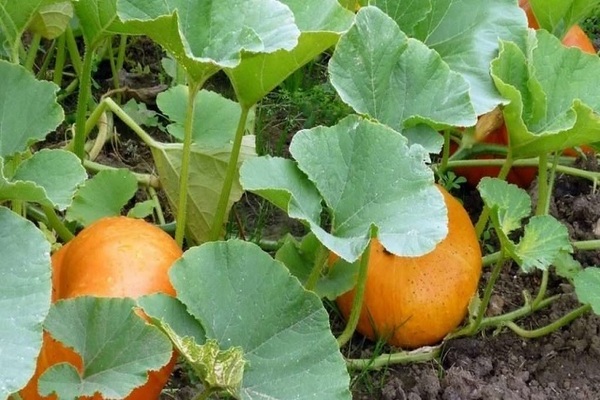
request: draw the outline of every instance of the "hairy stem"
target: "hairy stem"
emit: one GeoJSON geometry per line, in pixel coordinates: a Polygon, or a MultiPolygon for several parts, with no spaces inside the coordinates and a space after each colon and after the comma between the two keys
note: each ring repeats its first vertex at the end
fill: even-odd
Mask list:
{"type": "Polygon", "coordinates": [[[43,210],[48,222],[49,226],[50,227],[55,230],[58,235],[65,243],[71,240],[75,235],[65,226],[63,222],[58,216],[54,208],[47,206],[42,206],[43,210]]]}
{"type": "Polygon", "coordinates": [[[191,149],[193,133],[193,127],[195,107],[195,101],[196,95],[203,83],[204,82],[197,82],[188,85],[188,97],[186,111],[186,117],[184,125],[184,135],[183,150],[179,184],[179,194],[176,219],[177,223],[175,235],[175,239],[178,245],[182,248],[185,232],[187,211],[189,167],[191,156],[191,149]]]}
{"type": "Polygon", "coordinates": [[[27,52],[27,56],[24,63],[24,67],[29,71],[33,71],[33,68],[41,40],[41,34],[35,33],[32,38],[30,46],[27,52]]]}
{"type": "Polygon", "coordinates": [[[314,291],[320,277],[323,266],[327,258],[329,253],[327,248],[324,245],[320,244],[316,254],[313,267],[307,280],[305,284],[305,287],[307,290],[314,291]]]}
{"type": "Polygon", "coordinates": [[[359,267],[357,282],[356,284],[352,306],[346,327],[337,339],[339,347],[344,346],[351,338],[358,324],[362,308],[366,286],[366,281],[370,256],[371,243],[366,248],[361,256],[359,267]]]}
{"type": "Polygon", "coordinates": [[[238,123],[235,137],[229,162],[227,167],[225,179],[222,186],[219,200],[210,233],[209,238],[210,241],[218,240],[221,236],[223,224],[226,217],[230,194],[238,167],[237,166],[246,124],[250,108],[249,106],[241,105],[241,114],[238,123]]]}
{"type": "Polygon", "coordinates": [[[387,354],[383,354],[371,359],[346,359],[346,366],[352,370],[378,370],[384,367],[395,364],[405,364],[430,361],[438,358],[441,354],[441,346],[436,346],[434,347],[426,347],[415,351],[405,352],[400,352],[387,354]]]}
{"type": "Polygon", "coordinates": [[[85,130],[86,124],[86,118],[88,107],[88,102],[91,96],[91,80],[92,66],[94,53],[93,49],[86,47],[79,84],[79,91],[77,103],[75,132],[73,142],[73,153],[83,161],[85,157],[85,144],[86,134],[85,130]]]}
{"type": "Polygon", "coordinates": [[[66,59],[66,36],[63,34],[58,37],[57,39],[56,54],[53,75],[53,82],[60,87],[62,86],[63,72],[66,59]]]}

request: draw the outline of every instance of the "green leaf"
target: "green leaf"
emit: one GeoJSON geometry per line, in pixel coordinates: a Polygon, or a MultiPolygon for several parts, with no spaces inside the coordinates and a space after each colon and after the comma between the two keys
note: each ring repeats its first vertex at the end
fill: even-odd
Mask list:
{"type": "Polygon", "coordinates": [[[584,304],[590,304],[595,314],[600,315],[600,268],[594,267],[588,267],[577,274],[574,279],[575,292],[580,302],[584,304]]]}
{"type": "Polygon", "coordinates": [[[67,151],[43,149],[21,163],[17,168],[13,177],[8,180],[4,175],[4,162],[0,156],[0,200],[18,200],[38,203],[42,205],[63,210],[67,208],[71,203],[77,187],[86,179],[87,175],[78,158],[72,153],[67,151]]]}
{"type": "Polygon", "coordinates": [[[519,265],[524,272],[529,272],[535,268],[542,270],[546,270],[554,261],[561,252],[572,252],[572,247],[570,243],[567,227],[553,217],[548,215],[541,216],[533,216],[525,227],[524,234],[514,251],[519,265]]]}
{"type": "Polygon", "coordinates": [[[558,256],[554,259],[553,263],[557,275],[572,281],[575,276],[582,270],[582,266],[572,255],[567,252],[560,252],[558,256]]]}
{"type": "Polygon", "coordinates": [[[158,122],[158,117],[157,112],[148,109],[145,103],[139,102],[132,98],[126,104],[122,106],[122,110],[128,114],[138,125],[144,125],[150,127],[156,127],[163,128],[158,122]]]}
{"type": "MultiPolygon", "coordinates": [[[[218,149],[202,149],[197,146],[192,146],[188,192],[188,199],[186,237],[194,243],[202,243],[208,240],[211,227],[215,216],[220,193],[226,172],[226,168],[230,158],[232,145],[228,145],[218,149]]],[[[160,144],[152,148],[153,157],[163,189],[173,210],[177,214],[178,187],[181,168],[182,152],[182,144],[160,144]]],[[[254,136],[244,136],[238,166],[246,159],[255,156],[254,141],[254,136]]],[[[236,175],[233,184],[226,211],[229,211],[234,202],[240,199],[243,191],[236,175]]]]}
{"type": "Polygon", "coordinates": [[[98,172],[95,176],[88,180],[77,192],[72,205],[67,212],[67,217],[69,220],[76,221],[86,226],[103,217],[120,215],[122,209],[134,195],[138,189],[137,181],[132,172],[127,169],[120,169],[116,170],[106,170],[98,172]]]}
{"type": "Polygon", "coordinates": [[[206,329],[207,338],[217,340],[221,349],[241,347],[247,360],[241,390],[241,399],[279,399],[302,398],[350,399],[349,378],[344,362],[329,326],[329,317],[320,300],[314,293],[304,290],[296,278],[292,277],[282,264],[274,260],[257,246],[250,243],[240,241],[212,242],[190,249],[170,270],[171,279],[179,298],[206,329]]]}
{"type": "Polygon", "coordinates": [[[246,163],[240,172],[244,188],[263,196],[287,212],[290,217],[306,221],[317,238],[328,248],[349,262],[355,261],[362,253],[370,240],[372,226],[378,227],[378,237],[387,250],[399,255],[410,256],[422,255],[432,250],[447,234],[447,215],[442,196],[434,186],[432,172],[425,163],[428,159],[426,151],[420,146],[408,147],[406,138],[385,126],[350,115],[331,128],[319,127],[297,133],[292,140],[290,152],[297,161],[297,167],[290,161],[262,157],[246,163]],[[320,227],[321,202],[319,194],[324,201],[332,217],[330,234],[320,227]],[[414,204],[421,205],[415,209],[414,204]]]}
{"type": "Polygon", "coordinates": [[[422,123],[438,128],[446,126],[470,126],[476,124],[476,114],[471,103],[468,83],[461,75],[451,70],[438,54],[416,39],[409,39],[392,19],[376,7],[364,7],[358,12],[355,24],[341,38],[329,63],[330,80],[342,99],[359,113],[367,114],[398,131],[422,123]]]}
{"type": "Polygon", "coordinates": [[[281,49],[290,50],[295,47],[300,33],[294,22],[294,16],[288,7],[275,0],[208,0],[200,2],[193,0],[117,0],[119,18],[129,27],[137,30],[138,34],[146,34],[174,55],[195,82],[203,82],[221,68],[233,68],[240,64],[242,52],[255,53],[270,53],[281,49]]]}
{"type": "Polygon", "coordinates": [[[70,22],[73,17],[73,5],[71,0],[52,4],[47,4],[41,7],[34,15],[28,26],[28,30],[38,34],[47,39],[54,39],[64,33],[70,22]]]}
{"type": "MultiPolygon", "coordinates": [[[[296,276],[305,285],[315,262],[316,252],[321,245],[313,234],[309,233],[299,243],[292,235],[287,235],[282,245],[276,253],[275,259],[284,263],[292,275],[296,276]]],[[[334,265],[327,268],[327,273],[321,276],[316,285],[314,291],[319,297],[328,299],[333,301],[339,296],[353,288],[356,283],[358,270],[358,263],[349,264],[340,258],[334,265]]]]}
{"type": "MultiPolygon", "coordinates": [[[[0,47],[6,47],[11,54],[11,57],[17,57],[11,61],[18,62],[18,54],[21,37],[36,14],[46,6],[58,3],[64,3],[64,0],[0,0],[0,39],[4,39],[7,43],[0,43],[0,47]]],[[[1,82],[11,82],[3,77],[1,82]]]]}
{"type": "Polygon", "coordinates": [[[600,59],[595,55],[586,54],[576,48],[566,48],[553,35],[541,30],[530,35],[528,46],[529,50],[525,53],[513,44],[508,42],[503,42],[501,52],[492,64],[492,75],[499,90],[510,102],[503,111],[510,138],[510,144],[515,158],[528,157],[600,141],[600,93],[588,89],[600,85],[600,59]]]}
{"type": "Polygon", "coordinates": [[[185,305],[175,298],[162,293],[157,293],[138,298],[138,303],[142,308],[144,312],[150,319],[152,323],[161,329],[164,325],[168,325],[175,332],[181,336],[190,337],[194,338],[195,342],[200,344],[206,342],[206,335],[203,327],[196,319],[189,314],[185,305]]]}
{"type": "MultiPolygon", "coordinates": [[[[410,36],[415,36],[415,30],[418,26],[419,22],[423,21],[428,17],[432,10],[432,0],[428,0],[424,1],[420,0],[412,0],[403,2],[401,6],[397,0],[369,0],[369,5],[378,7],[394,20],[405,33],[410,36]]],[[[439,0],[436,2],[440,4],[439,0]]]]}
{"type": "Polygon", "coordinates": [[[23,67],[0,60],[0,81],[4,83],[0,87],[0,157],[6,157],[25,150],[33,143],[44,139],[46,135],[57,127],[64,120],[64,114],[62,109],[56,101],[56,93],[60,87],[50,82],[37,80],[23,67]]]}
{"type": "MultiPolygon", "coordinates": [[[[405,18],[397,21],[401,29],[423,42],[432,49],[436,51],[452,70],[460,74],[469,83],[469,92],[476,115],[480,115],[490,111],[500,104],[505,104],[506,100],[497,92],[489,73],[490,63],[497,55],[499,48],[499,39],[513,42],[523,49],[527,30],[527,22],[524,14],[514,0],[483,1],[477,0],[436,0],[431,2],[432,9],[425,18],[417,17],[412,21],[405,18]]],[[[389,0],[382,2],[396,5],[397,1],[389,0]]]]}
{"type": "Polygon", "coordinates": [[[225,69],[236,92],[237,99],[243,104],[250,105],[255,104],[293,72],[335,44],[339,38],[340,34],[349,28],[353,20],[354,14],[340,6],[337,0],[279,0],[290,8],[294,15],[295,21],[300,31],[300,35],[297,46],[290,50],[279,50],[275,52],[266,54],[243,54],[241,62],[237,67],[225,69]]]}
{"type": "Polygon", "coordinates": [[[44,324],[52,336],[81,355],[83,362],[83,370],[82,375],[70,365],[60,364],[49,368],[39,379],[39,392],[47,396],[55,390],[60,398],[76,398],[82,395],[90,396],[97,392],[102,393],[104,398],[123,398],[134,389],[147,381],[149,370],[157,370],[166,365],[172,356],[172,348],[168,338],[156,328],[147,324],[134,312],[135,302],[131,299],[80,297],[74,299],[62,300],[53,305],[44,324]]]}
{"type": "Polygon", "coordinates": [[[530,0],[529,2],[539,24],[540,28],[547,30],[560,38],[564,36],[570,27],[578,22],[595,10],[599,2],[598,0],[530,0]]]}
{"type": "Polygon", "coordinates": [[[531,199],[526,191],[514,185],[500,179],[484,177],[477,186],[485,205],[490,208],[492,212],[497,213],[501,231],[507,235],[522,225],[522,220],[531,214],[531,199]]]}
{"type": "MultiPolygon", "coordinates": [[[[224,97],[217,93],[205,90],[201,90],[196,94],[194,114],[192,140],[199,148],[212,149],[220,148],[233,142],[241,114],[241,108],[239,104],[224,97]]],[[[180,141],[184,140],[184,125],[186,117],[186,110],[188,95],[188,86],[179,85],[157,95],[157,105],[161,110],[173,123],[167,126],[168,132],[180,141]]],[[[253,121],[253,116],[249,116],[248,120],[253,121]]]]}
{"type": "Polygon", "coordinates": [[[51,288],[50,265],[50,245],[42,233],[32,223],[0,205],[0,246],[2,253],[0,260],[0,326],[0,365],[4,366],[0,371],[0,398],[5,398],[25,386],[34,372],[37,358],[42,342],[42,323],[46,316],[50,307],[51,288]]]}
{"type": "Polygon", "coordinates": [[[145,201],[136,203],[135,206],[128,211],[127,216],[134,218],[142,219],[152,214],[154,210],[156,204],[154,200],[147,200],[145,201]]]}
{"type": "Polygon", "coordinates": [[[113,35],[123,33],[134,33],[136,32],[123,24],[117,17],[117,0],[78,0],[74,5],[76,15],[79,21],[79,25],[86,43],[91,48],[95,48],[102,40],[113,35]]]}

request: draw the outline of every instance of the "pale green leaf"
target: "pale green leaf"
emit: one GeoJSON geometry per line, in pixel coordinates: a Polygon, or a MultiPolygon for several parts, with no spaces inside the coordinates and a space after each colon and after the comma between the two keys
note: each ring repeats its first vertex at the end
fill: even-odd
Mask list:
{"type": "Polygon", "coordinates": [[[132,98],[126,104],[122,106],[122,110],[128,114],[138,125],[144,125],[150,127],[156,127],[163,128],[159,124],[158,119],[158,115],[156,111],[147,108],[146,104],[142,102],[138,102],[132,98]]]}
{"type": "Polygon", "coordinates": [[[12,179],[13,183],[17,185],[17,181],[30,182],[35,184],[37,188],[43,189],[46,197],[54,207],[60,210],[65,210],[71,203],[75,194],[77,187],[86,180],[87,174],[79,159],[71,152],[56,149],[52,150],[46,149],[42,149],[30,158],[22,162],[18,167],[12,179]]]}
{"type": "Polygon", "coordinates": [[[561,252],[571,252],[572,248],[569,239],[567,227],[553,217],[548,215],[533,216],[525,227],[523,236],[517,245],[514,250],[516,260],[524,272],[529,272],[535,269],[546,270],[561,252]]]}
{"type": "Polygon", "coordinates": [[[237,347],[243,349],[246,364],[241,390],[241,399],[288,399],[293,398],[350,399],[349,378],[344,362],[329,326],[329,317],[320,300],[315,294],[304,290],[296,278],[292,277],[282,264],[274,260],[257,246],[250,243],[239,241],[212,242],[190,249],[170,270],[171,279],[179,298],[206,329],[207,338],[216,340],[222,350],[237,347]]]}
{"type": "Polygon", "coordinates": [[[359,113],[366,114],[399,131],[406,128],[422,123],[435,127],[452,126],[468,126],[476,124],[476,115],[469,93],[469,83],[459,74],[451,70],[438,54],[416,39],[408,38],[391,18],[376,7],[365,7],[358,12],[355,24],[341,37],[329,64],[330,79],[342,99],[359,113]]]}
{"type": "Polygon", "coordinates": [[[325,246],[349,262],[356,261],[368,244],[373,226],[378,229],[377,237],[388,251],[401,256],[419,256],[431,251],[447,234],[447,211],[441,194],[433,184],[433,173],[426,163],[429,154],[420,146],[408,147],[406,138],[385,126],[350,115],[332,128],[318,127],[296,133],[289,149],[299,167],[315,185],[331,214],[331,232],[327,232],[318,225],[318,221],[306,218],[313,232],[325,246]]]}
{"type": "MultiPolygon", "coordinates": [[[[490,111],[500,104],[506,104],[506,99],[501,96],[495,88],[489,72],[490,63],[497,55],[499,48],[499,39],[513,42],[523,49],[527,28],[527,21],[523,12],[513,0],[482,1],[478,0],[431,0],[432,9],[425,19],[420,20],[416,28],[408,21],[407,29],[414,30],[414,36],[436,51],[449,66],[451,70],[459,73],[470,84],[469,92],[476,115],[480,115],[490,111]]],[[[406,25],[402,24],[400,28],[404,30],[406,25]]],[[[390,0],[392,4],[396,1],[390,0]]]]}
{"type": "Polygon", "coordinates": [[[582,270],[582,266],[580,262],[575,259],[571,253],[562,251],[554,260],[553,264],[556,274],[561,277],[571,280],[582,270]]]}
{"type": "MultiPolygon", "coordinates": [[[[202,148],[211,149],[220,148],[233,142],[241,114],[241,108],[239,104],[224,97],[217,93],[205,90],[201,90],[196,94],[192,135],[192,141],[202,148]]],[[[180,141],[184,140],[184,127],[188,94],[188,86],[179,85],[157,95],[157,105],[161,110],[173,123],[167,126],[168,132],[180,141]]],[[[250,114],[248,121],[253,121],[254,117],[250,114]]]]}
{"type": "Polygon", "coordinates": [[[510,144],[516,158],[528,157],[594,142],[600,142],[600,92],[589,89],[600,85],[600,60],[597,56],[583,53],[580,49],[564,47],[559,40],[547,32],[539,30],[529,36],[529,49],[525,54],[512,43],[504,42],[499,56],[492,64],[492,74],[499,91],[511,101],[504,109],[505,120],[510,136],[510,144]]]}
{"type": "Polygon", "coordinates": [[[406,1],[390,0],[369,0],[369,5],[378,7],[394,20],[395,20],[404,33],[412,37],[415,37],[415,30],[420,22],[426,19],[432,11],[432,0],[410,0],[406,1]]]}
{"type": "Polygon", "coordinates": [[[497,214],[500,225],[500,229],[507,235],[522,225],[522,220],[531,214],[531,199],[525,190],[499,179],[485,177],[479,182],[478,189],[483,200],[486,206],[490,208],[492,213],[497,214]]]}
{"type": "Polygon", "coordinates": [[[90,48],[94,48],[99,45],[101,41],[113,35],[123,33],[134,33],[136,32],[120,22],[117,16],[117,0],[78,0],[74,5],[75,9],[75,13],[79,21],[81,30],[86,43],[90,48]]]}
{"type": "Polygon", "coordinates": [[[541,28],[551,32],[558,37],[562,38],[571,26],[579,22],[585,17],[589,16],[592,11],[597,8],[599,0],[529,0],[532,9],[541,28]]]}
{"type": "Polygon", "coordinates": [[[128,211],[127,216],[138,219],[142,219],[148,216],[152,215],[156,204],[154,200],[147,200],[145,201],[136,203],[133,208],[128,211]]]}
{"type": "MultiPolygon", "coordinates": [[[[284,263],[292,275],[296,276],[305,285],[315,263],[316,252],[321,245],[313,234],[309,233],[299,242],[289,234],[285,239],[283,243],[276,253],[275,259],[284,263]]],[[[328,299],[333,301],[342,294],[353,288],[356,283],[358,268],[358,263],[350,264],[339,258],[335,265],[326,265],[326,273],[321,275],[315,286],[314,291],[319,297],[328,299]]]]}
{"type": "Polygon", "coordinates": [[[158,370],[168,362],[172,356],[172,348],[168,338],[155,327],[147,324],[134,312],[135,300],[123,298],[105,298],[79,297],[74,299],[62,300],[53,305],[44,324],[52,336],[81,355],[83,362],[83,370],[82,375],[72,368],[59,365],[50,368],[39,378],[39,392],[45,395],[56,392],[60,398],[73,398],[83,395],[90,396],[97,392],[103,393],[104,398],[123,398],[135,388],[145,383],[148,377],[147,372],[151,370],[158,370]]]}
{"type": "Polygon", "coordinates": [[[77,188],[86,179],[87,175],[79,159],[70,152],[62,150],[55,150],[43,149],[21,163],[16,170],[14,176],[9,179],[4,175],[4,161],[0,156],[0,200],[17,200],[37,203],[46,206],[63,210],[70,205],[77,188]]]}
{"type": "Polygon", "coordinates": [[[32,223],[0,205],[0,246],[2,254],[0,258],[0,324],[0,365],[4,366],[0,371],[0,398],[4,399],[24,386],[33,374],[36,365],[36,361],[42,342],[42,323],[46,316],[50,307],[51,288],[50,267],[50,245],[42,233],[32,223]]]}
{"type": "Polygon", "coordinates": [[[51,82],[36,80],[33,75],[23,67],[0,60],[0,105],[0,157],[6,157],[25,150],[33,143],[44,139],[46,135],[57,127],[64,120],[64,112],[56,100],[56,93],[60,88],[51,82]]]}
{"type": "Polygon", "coordinates": [[[594,267],[588,267],[577,274],[574,279],[575,292],[580,302],[586,304],[590,304],[595,314],[600,315],[600,268],[594,267]]]}
{"type": "MultiPolygon", "coordinates": [[[[18,62],[18,52],[22,34],[23,34],[32,20],[39,11],[50,5],[58,3],[64,3],[66,0],[0,0],[0,40],[7,41],[4,43],[0,43],[0,47],[5,47],[12,57],[17,57],[12,61],[18,62]]],[[[2,82],[10,82],[2,77],[2,82]]]]}
{"type": "Polygon", "coordinates": [[[241,63],[234,68],[225,70],[229,77],[236,92],[237,98],[242,104],[251,105],[255,104],[293,72],[336,43],[341,33],[349,28],[353,20],[354,14],[340,6],[337,0],[280,0],[290,8],[294,15],[295,22],[300,30],[300,35],[297,46],[290,50],[279,50],[273,53],[263,54],[243,54],[241,63]]]}
{"type": "MultiPolygon", "coordinates": [[[[218,149],[202,149],[197,146],[192,146],[189,175],[186,237],[194,243],[202,243],[207,240],[212,226],[231,153],[231,144],[218,149]]],[[[173,210],[177,214],[178,188],[181,168],[182,150],[182,144],[163,144],[152,148],[152,153],[163,189],[173,210]]],[[[247,159],[255,156],[254,136],[244,136],[238,166],[247,159]]],[[[234,202],[240,199],[243,192],[236,173],[226,211],[229,211],[234,202]]]]}
{"type": "Polygon", "coordinates": [[[85,182],[85,184],[77,191],[72,205],[67,212],[67,219],[79,222],[85,226],[89,225],[95,221],[104,217],[121,215],[121,210],[135,194],[138,188],[137,181],[132,172],[127,169],[119,169],[115,170],[106,170],[98,172],[95,176],[85,182]]]}
{"type": "Polygon", "coordinates": [[[73,5],[71,0],[52,4],[47,4],[41,7],[34,15],[28,26],[28,30],[38,34],[47,39],[54,39],[64,33],[71,20],[73,17],[73,5]]]}
{"type": "Polygon", "coordinates": [[[119,18],[125,22],[128,28],[136,29],[138,33],[148,35],[175,56],[194,81],[202,82],[221,68],[233,68],[241,62],[241,52],[258,53],[270,53],[281,49],[290,50],[295,47],[300,33],[294,22],[294,16],[288,7],[275,0],[208,0],[200,2],[193,0],[117,0],[119,18]]]}

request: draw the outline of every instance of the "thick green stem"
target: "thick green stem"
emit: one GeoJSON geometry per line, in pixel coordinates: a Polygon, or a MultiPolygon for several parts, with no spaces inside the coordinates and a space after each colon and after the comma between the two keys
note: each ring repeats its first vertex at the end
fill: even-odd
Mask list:
{"type": "Polygon", "coordinates": [[[494,286],[499,276],[503,266],[506,259],[504,255],[501,255],[500,259],[497,260],[492,271],[492,273],[487,283],[485,288],[483,297],[480,304],[478,308],[477,314],[471,326],[470,334],[475,333],[479,328],[483,319],[491,298],[494,286]]]}
{"type": "Polygon", "coordinates": [[[308,290],[313,291],[316,286],[321,275],[321,273],[324,264],[327,259],[329,252],[327,248],[321,244],[319,244],[319,248],[315,257],[314,264],[310,274],[305,284],[305,288],[308,290]]]}
{"type": "Polygon", "coordinates": [[[538,293],[533,301],[532,306],[534,308],[543,300],[546,294],[548,281],[549,279],[549,270],[547,269],[542,272],[542,280],[539,288],[538,293]]]}
{"type": "Polygon", "coordinates": [[[354,293],[354,296],[352,306],[346,327],[337,339],[339,347],[343,346],[351,339],[358,324],[361,312],[366,286],[366,281],[370,256],[370,252],[371,244],[369,244],[361,256],[357,281],[354,293]]]}
{"type": "MultiPolygon", "coordinates": [[[[477,238],[481,237],[482,234],[485,229],[489,216],[489,208],[486,206],[484,206],[481,214],[475,226],[476,230],[477,238]]],[[[512,166],[512,153],[509,151],[505,160],[498,175],[498,178],[504,180],[508,174],[512,166]]]]}
{"type": "Polygon", "coordinates": [[[81,78],[82,70],[83,68],[81,58],[73,32],[70,26],[68,26],[65,32],[66,45],[68,50],[72,65],[78,77],[81,78]]]}
{"type": "Polygon", "coordinates": [[[184,125],[184,135],[183,150],[179,183],[179,195],[176,218],[177,222],[175,237],[177,244],[182,247],[185,234],[187,211],[189,168],[191,157],[191,149],[193,133],[193,128],[195,104],[196,95],[203,83],[204,82],[196,82],[188,86],[188,97],[186,111],[186,117],[184,125]]]}
{"type": "Polygon", "coordinates": [[[249,106],[242,105],[241,110],[241,114],[238,123],[230,159],[228,164],[225,179],[221,191],[219,201],[217,207],[215,216],[209,237],[210,241],[214,241],[219,239],[221,235],[224,222],[227,215],[227,208],[231,191],[238,167],[237,166],[246,124],[250,108],[249,106]]]}
{"type": "Polygon", "coordinates": [[[538,196],[535,214],[538,215],[544,215],[546,209],[548,209],[548,205],[550,201],[550,196],[551,194],[549,188],[547,168],[547,155],[548,154],[544,153],[539,155],[538,182],[538,196]]]}
{"type": "Polygon", "coordinates": [[[441,353],[441,349],[440,345],[435,347],[428,347],[413,351],[383,354],[371,359],[346,359],[346,366],[352,370],[378,370],[387,366],[397,364],[406,364],[431,361],[440,357],[441,353]]]}
{"type": "Polygon", "coordinates": [[[446,170],[448,165],[448,161],[450,156],[450,131],[445,129],[444,134],[444,144],[442,154],[442,159],[439,165],[439,170],[440,174],[443,174],[446,170]]]}
{"type": "Polygon", "coordinates": [[[86,47],[80,79],[79,91],[76,114],[76,120],[74,140],[73,139],[74,145],[73,153],[83,161],[85,157],[85,143],[86,135],[85,131],[86,125],[86,119],[88,107],[88,102],[91,96],[91,80],[92,66],[94,53],[93,49],[86,47]]]}
{"type": "Polygon", "coordinates": [[[158,196],[154,187],[150,186],[148,188],[148,192],[150,196],[150,197],[154,204],[154,208],[158,221],[160,225],[166,225],[166,221],[164,215],[158,196]]]}
{"type": "Polygon", "coordinates": [[[591,311],[591,306],[587,304],[581,306],[555,321],[541,328],[533,330],[527,330],[520,327],[512,321],[504,323],[504,325],[520,336],[526,338],[538,338],[547,335],[568,324],[585,313],[591,311]]]}
{"type": "Polygon", "coordinates": [[[160,147],[160,144],[154,139],[141,127],[115,102],[110,98],[106,97],[108,98],[104,98],[100,105],[104,104],[125,124],[136,133],[145,144],[151,147],[160,147]]]}
{"type": "MultiPolygon", "coordinates": [[[[156,189],[161,187],[160,181],[158,177],[154,175],[134,172],[131,172],[136,179],[137,183],[140,185],[154,188],[156,189]]],[[[95,162],[88,160],[83,161],[83,166],[87,169],[96,172],[106,170],[114,170],[118,169],[118,168],[95,162]]]]}
{"type": "Polygon", "coordinates": [[[65,243],[71,240],[75,235],[66,227],[62,221],[58,216],[53,208],[48,206],[43,206],[43,210],[48,222],[49,226],[56,231],[58,235],[65,243]]]}
{"type": "Polygon", "coordinates": [[[33,71],[33,68],[41,40],[41,35],[37,33],[33,35],[31,43],[27,53],[27,57],[25,61],[24,66],[28,71],[33,71]]]}
{"type": "Polygon", "coordinates": [[[62,86],[63,72],[66,59],[66,36],[63,34],[58,37],[57,41],[55,62],[54,67],[53,78],[53,82],[60,87],[62,86]]]}
{"type": "Polygon", "coordinates": [[[479,326],[480,330],[491,327],[495,327],[503,325],[507,322],[516,320],[527,316],[535,312],[548,306],[562,296],[560,295],[554,295],[543,300],[534,307],[533,307],[531,302],[526,298],[525,304],[519,308],[510,312],[496,316],[484,318],[479,326]]]}

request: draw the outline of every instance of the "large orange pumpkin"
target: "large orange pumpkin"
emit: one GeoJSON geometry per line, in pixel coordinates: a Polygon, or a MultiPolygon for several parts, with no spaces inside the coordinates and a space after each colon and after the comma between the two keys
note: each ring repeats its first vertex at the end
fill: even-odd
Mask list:
{"type": "MultiPolygon", "coordinates": [[[[421,257],[398,257],[387,252],[377,240],[372,240],[366,283],[365,295],[357,331],[373,340],[382,339],[395,346],[406,348],[414,348],[438,343],[464,320],[470,299],[476,293],[481,273],[482,263],[480,247],[474,228],[466,211],[459,202],[439,186],[448,209],[449,229],[447,237],[431,252],[421,257]]],[[[354,295],[354,289],[338,297],[337,303],[342,315],[347,319],[350,313],[354,295]]]]}
{"type": "MultiPolygon", "coordinates": [[[[562,40],[563,44],[568,47],[576,47],[587,53],[596,54],[596,50],[592,42],[579,25],[573,25],[567,32],[562,40]]],[[[456,174],[464,176],[471,185],[476,186],[482,177],[487,176],[494,177],[498,175],[500,171],[500,167],[488,166],[490,167],[464,168],[459,168],[455,169],[456,174]]],[[[536,167],[513,167],[507,177],[507,181],[524,188],[529,187],[533,181],[537,172],[536,167]]],[[[508,134],[505,125],[487,135],[483,141],[490,144],[497,144],[508,145],[508,134]]],[[[519,6],[525,11],[528,21],[529,28],[539,29],[539,25],[532,10],[528,0],[519,0],[519,6]]],[[[564,149],[563,154],[574,157],[578,156],[578,152],[574,149],[564,149]]],[[[594,152],[592,148],[584,145],[580,149],[585,153],[589,153],[594,152]]],[[[477,158],[486,159],[497,158],[492,155],[484,155],[477,158]]],[[[457,145],[451,147],[451,152],[455,152],[457,145]]]]}
{"type": "MultiPolygon", "coordinates": [[[[52,256],[53,278],[52,301],[83,296],[138,298],[143,295],[161,292],[175,297],[175,291],[169,280],[168,271],[171,266],[182,254],[181,250],[170,236],[155,226],[144,221],[125,217],[112,217],[99,220],[82,231],[52,256]]],[[[23,400],[56,399],[56,396],[43,397],[38,394],[37,380],[46,369],[60,362],[69,362],[81,371],[83,367],[81,357],[76,353],[55,340],[48,334],[44,333],[42,349],[38,359],[35,374],[28,384],[20,393],[23,400]]],[[[151,371],[147,383],[133,391],[126,399],[130,400],[157,400],[177,361],[175,352],[170,362],[158,371],[151,371]]],[[[102,396],[94,395],[92,400],[101,400],[102,396]]]]}

